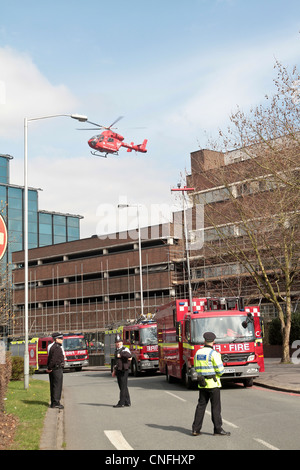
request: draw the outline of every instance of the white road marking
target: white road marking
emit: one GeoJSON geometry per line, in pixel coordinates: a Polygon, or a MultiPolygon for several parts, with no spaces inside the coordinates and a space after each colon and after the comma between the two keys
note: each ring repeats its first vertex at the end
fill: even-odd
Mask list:
{"type": "Polygon", "coordinates": [[[272,445],[267,442],[257,438],[253,438],[254,440],[263,445],[272,450],[279,450],[278,448],[272,445]]]}
{"type": "Polygon", "coordinates": [[[181,398],[182,397],[179,397],[176,395],[170,392],[166,391],[164,392],[184,402],[186,402],[186,400],[181,398]]]}
{"type": "Polygon", "coordinates": [[[134,450],[125,439],[120,430],[104,430],[104,433],[117,450],[134,450]]]}
{"type": "MultiPolygon", "coordinates": [[[[278,448],[274,446],[263,440],[257,438],[253,438],[255,441],[265,446],[271,450],[279,450],[278,448]]],[[[239,426],[238,426],[233,423],[223,419],[222,417],[222,420],[225,425],[226,423],[226,425],[236,429],[239,429],[239,426]]],[[[184,402],[186,402],[186,400],[170,392],[166,391],[164,392],[184,402]]],[[[206,409],[206,413],[210,416],[211,416],[211,412],[207,410],[206,409]]]]}

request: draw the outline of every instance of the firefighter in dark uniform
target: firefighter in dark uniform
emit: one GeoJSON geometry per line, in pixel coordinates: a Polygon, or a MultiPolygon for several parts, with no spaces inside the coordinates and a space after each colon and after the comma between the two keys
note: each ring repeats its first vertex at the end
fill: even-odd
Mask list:
{"type": "Polygon", "coordinates": [[[132,357],[129,349],[123,346],[121,335],[117,335],[115,341],[116,345],[115,356],[115,363],[112,375],[117,377],[118,384],[120,391],[120,395],[118,403],[113,407],[118,408],[126,406],[131,406],[131,402],[127,384],[128,380],[129,368],[132,357]]]}
{"type": "Polygon", "coordinates": [[[198,376],[199,398],[195,413],[194,421],[192,427],[192,435],[195,436],[200,435],[206,407],[209,401],[211,402],[211,416],[214,427],[214,435],[227,436],[231,434],[223,430],[222,426],[220,393],[221,383],[220,378],[224,371],[224,367],[222,362],[221,355],[213,349],[213,344],[216,337],[213,332],[207,332],[203,335],[205,342],[204,347],[198,350],[194,359],[194,366],[198,376]]]}
{"type": "Polygon", "coordinates": [[[62,347],[63,341],[63,335],[60,333],[53,333],[52,337],[54,342],[49,351],[48,357],[47,368],[47,372],[49,373],[50,389],[51,402],[50,407],[53,408],[64,409],[63,405],[60,403],[62,391],[63,379],[64,356],[62,347]]]}

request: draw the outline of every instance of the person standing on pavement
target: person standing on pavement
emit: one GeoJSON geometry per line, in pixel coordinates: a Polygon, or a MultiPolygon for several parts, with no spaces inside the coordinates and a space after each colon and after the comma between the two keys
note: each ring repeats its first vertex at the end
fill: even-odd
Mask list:
{"type": "Polygon", "coordinates": [[[129,367],[132,357],[129,349],[123,346],[121,335],[117,335],[115,341],[116,346],[115,355],[115,365],[113,370],[112,375],[117,377],[118,384],[120,391],[120,395],[118,403],[113,408],[118,408],[126,406],[131,406],[131,402],[129,393],[128,388],[128,381],[129,367]]]}
{"type": "Polygon", "coordinates": [[[222,362],[221,355],[213,349],[213,345],[216,338],[215,334],[211,332],[207,332],[203,335],[205,342],[204,347],[198,350],[194,359],[194,366],[198,376],[199,397],[192,427],[192,436],[200,436],[206,407],[209,401],[211,402],[211,416],[214,427],[214,435],[227,436],[231,434],[223,430],[222,425],[220,392],[221,384],[220,378],[224,371],[224,367],[222,362]]]}
{"type": "Polygon", "coordinates": [[[54,342],[49,350],[48,357],[47,368],[46,372],[49,373],[50,391],[51,402],[50,407],[55,408],[64,409],[63,405],[60,403],[62,391],[63,379],[64,355],[62,347],[63,341],[63,335],[60,333],[53,333],[52,337],[54,342]]]}

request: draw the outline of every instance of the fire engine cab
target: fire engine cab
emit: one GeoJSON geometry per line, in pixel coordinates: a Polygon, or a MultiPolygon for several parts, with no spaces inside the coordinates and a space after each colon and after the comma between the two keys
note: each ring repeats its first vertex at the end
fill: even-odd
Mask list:
{"type": "Polygon", "coordinates": [[[141,372],[145,371],[150,372],[154,372],[158,371],[158,355],[157,332],[157,325],[152,315],[147,315],[125,325],[122,325],[105,331],[105,343],[104,347],[105,359],[105,365],[111,366],[111,371],[114,364],[115,342],[115,337],[117,333],[122,337],[124,346],[130,350],[132,356],[131,365],[131,371],[132,375],[136,376],[141,372]]]}
{"type": "Polygon", "coordinates": [[[262,323],[260,317],[259,306],[244,307],[242,298],[193,298],[192,303],[192,309],[190,309],[188,300],[184,299],[174,301],[157,309],[156,314],[159,354],[159,369],[161,373],[166,374],[167,381],[172,382],[173,378],[181,379],[191,389],[196,383],[193,375],[194,357],[197,351],[204,346],[203,334],[208,331],[214,332],[216,336],[214,347],[221,355],[225,371],[220,379],[241,382],[248,387],[253,386],[253,379],[264,371],[264,363],[262,339],[262,323]]]}
{"type": "MultiPolygon", "coordinates": [[[[70,369],[74,368],[76,371],[80,371],[83,366],[89,366],[89,357],[85,338],[83,334],[70,333],[68,334],[63,334],[63,347],[65,359],[64,365],[64,369],[70,369]]],[[[29,365],[33,367],[37,371],[46,370],[47,366],[49,347],[53,342],[53,338],[49,335],[44,337],[37,337],[30,339],[28,347],[29,351],[29,365]]],[[[11,341],[10,348],[12,355],[24,356],[25,342],[24,340],[20,341],[11,341]]]]}

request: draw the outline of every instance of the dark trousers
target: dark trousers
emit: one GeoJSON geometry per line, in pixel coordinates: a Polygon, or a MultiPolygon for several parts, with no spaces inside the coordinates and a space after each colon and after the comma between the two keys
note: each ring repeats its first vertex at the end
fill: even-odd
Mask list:
{"type": "Polygon", "coordinates": [[[128,380],[128,375],[129,371],[128,370],[124,370],[120,371],[117,370],[116,372],[118,384],[120,391],[120,396],[119,400],[118,405],[122,405],[122,406],[131,404],[130,397],[127,384],[128,380]]]}
{"type": "Polygon", "coordinates": [[[214,425],[214,432],[219,432],[222,428],[221,407],[220,392],[220,388],[213,388],[209,389],[203,388],[199,390],[199,397],[198,402],[195,413],[194,421],[192,426],[192,430],[198,432],[201,430],[203,422],[205,412],[207,405],[210,400],[211,404],[211,418],[214,425]]]}
{"type": "Polygon", "coordinates": [[[61,368],[57,368],[59,369],[54,369],[50,372],[49,376],[50,386],[51,406],[59,405],[60,403],[61,396],[62,392],[63,378],[63,369],[61,368]]]}

